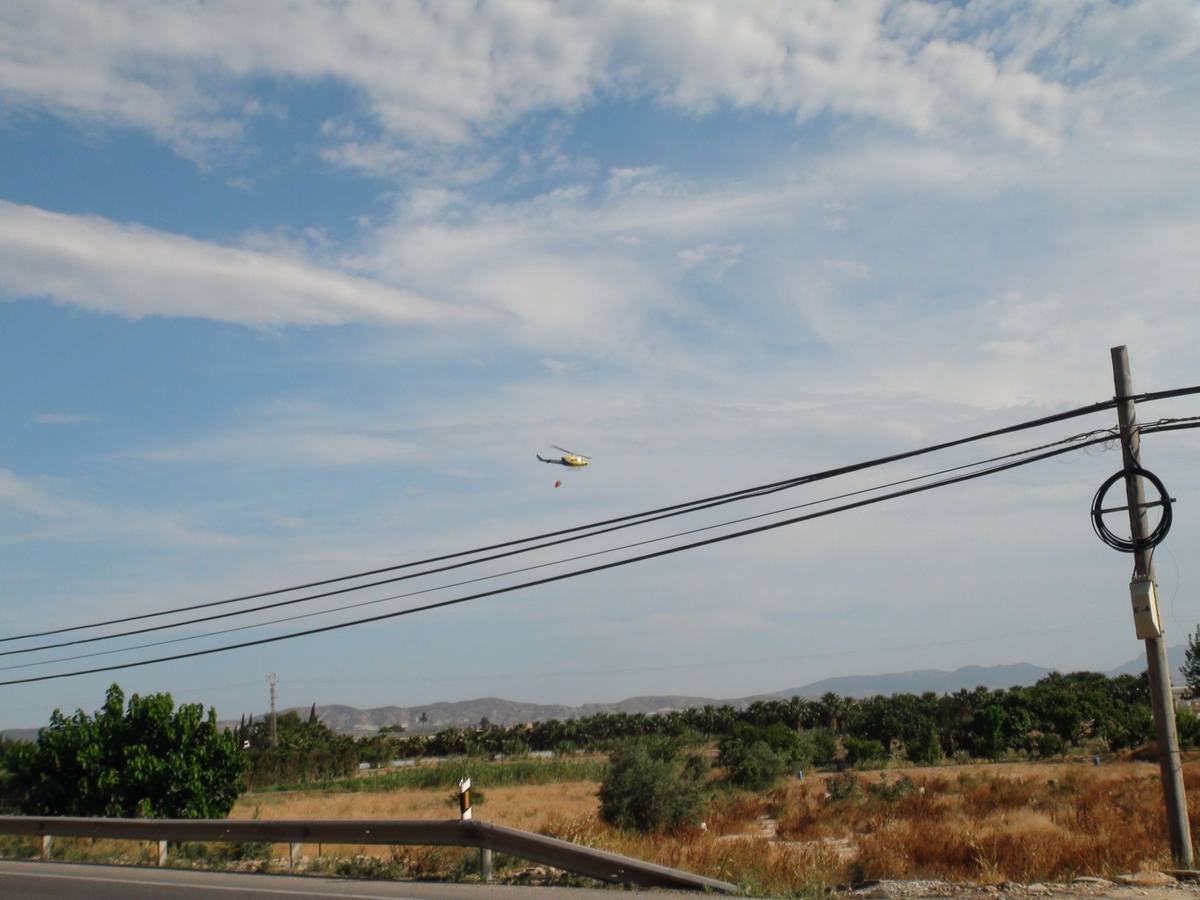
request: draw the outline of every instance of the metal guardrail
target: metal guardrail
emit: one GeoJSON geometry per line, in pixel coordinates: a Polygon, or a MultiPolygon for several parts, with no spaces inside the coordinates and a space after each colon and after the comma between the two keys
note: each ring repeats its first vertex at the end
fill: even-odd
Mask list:
{"type": "Polygon", "coordinates": [[[739,888],[734,884],[524,831],[475,820],[299,820],[135,819],[58,817],[0,816],[0,834],[42,837],[44,852],[48,850],[50,837],[80,837],[159,841],[159,864],[165,863],[166,842],[209,841],[289,843],[293,849],[304,843],[449,846],[489,849],[600,880],[646,887],[663,887],[739,894],[739,888]]]}

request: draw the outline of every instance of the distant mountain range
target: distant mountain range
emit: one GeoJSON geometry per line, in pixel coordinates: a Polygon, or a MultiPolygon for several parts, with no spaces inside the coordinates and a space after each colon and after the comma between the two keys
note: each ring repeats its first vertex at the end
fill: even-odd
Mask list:
{"type": "MultiPolygon", "coordinates": [[[[1182,680],[1181,670],[1186,661],[1186,648],[1183,644],[1168,648],[1168,660],[1172,673],[1172,683],[1179,684],[1182,680]]],[[[1141,654],[1109,672],[1110,675],[1131,674],[1139,674],[1147,669],[1147,664],[1145,654],[1141,654]]]]}
{"type": "Polygon", "coordinates": [[[883,694],[907,693],[920,694],[929,691],[940,694],[982,686],[993,689],[1032,684],[1053,670],[1026,663],[985,667],[969,666],[950,671],[932,669],[864,676],[845,676],[828,678],[799,687],[769,695],[773,697],[818,697],[829,692],[848,697],[861,698],[883,694]]]}
{"type": "MultiPolygon", "coordinates": [[[[928,669],[864,676],[847,676],[828,678],[793,688],[743,698],[725,699],[671,695],[638,696],[613,703],[594,703],[577,706],[523,703],[493,697],[400,708],[395,706],[366,709],[337,705],[316,707],[319,718],[337,732],[368,735],[387,725],[403,724],[413,733],[429,732],[444,728],[476,725],[485,717],[491,724],[508,725],[551,719],[569,719],[600,713],[655,713],[701,706],[728,704],[742,708],[755,700],[799,697],[816,698],[828,692],[857,699],[881,694],[934,692],[941,694],[980,686],[995,689],[1032,684],[1054,670],[1026,663],[991,666],[967,666],[951,671],[928,669]]],[[[1108,675],[1137,674],[1146,668],[1145,656],[1138,656],[1109,671],[1108,675]]],[[[1168,657],[1176,676],[1184,661],[1184,645],[1169,648],[1168,657]]],[[[308,709],[297,709],[303,715],[308,709]]]]}
{"type": "MultiPolygon", "coordinates": [[[[600,713],[654,713],[703,706],[727,704],[742,707],[756,700],[798,697],[815,698],[830,692],[843,696],[860,698],[882,694],[935,692],[940,694],[983,686],[993,690],[1034,683],[1054,670],[1026,663],[1008,665],[963,667],[952,671],[930,669],[862,676],[847,676],[828,678],[793,688],[755,696],[724,700],[694,696],[660,695],[634,697],[613,703],[594,703],[577,706],[527,703],[492,697],[408,707],[390,706],[362,709],[346,705],[316,705],[317,716],[336,732],[359,735],[374,734],[384,726],[405,725],[410,732],[421,733],[447,728],[475,725],[484,719],[493,724],[507,725],[551,719],[569,719],[600,713]]],[[[1143,654],[1109,671],[1108,675],[1139,674],[1147,668],[1143,654]]],[[[1177,680],[1186,656],[1184,645],[1169,648],[1168,657],[1177,680]]],[[[6,737],[29,740],[36,738],[37,729],[11,729],[0,732],[6,737]]],[[[307,715],[309,707],[295,709],[296,713],[307,715]]],[[[221,724],[235,725],[236,719],[221,724]]]]}

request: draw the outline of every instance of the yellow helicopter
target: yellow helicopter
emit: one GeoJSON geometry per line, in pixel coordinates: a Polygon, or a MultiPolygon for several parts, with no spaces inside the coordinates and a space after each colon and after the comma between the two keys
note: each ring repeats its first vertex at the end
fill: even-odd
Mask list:
{"type": "Polygon", "coordinates": [[[561,465],[572,468],[579,468],[586,467],[590,462],[590,457],[561,447],[556,445],[551,445],[557,450],[561,451],[563,455],[559,458],[544,458],[540,454],[536,454],[538,460],[544,463],[561,465]]]}

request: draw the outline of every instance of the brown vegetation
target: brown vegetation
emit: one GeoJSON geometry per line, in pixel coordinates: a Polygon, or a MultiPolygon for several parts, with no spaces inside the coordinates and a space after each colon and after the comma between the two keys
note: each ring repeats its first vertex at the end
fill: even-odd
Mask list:
{"type": "MultiPolygon", "coordinates": [[[[1157,767],[1140,762],[1097,766],[1046,764],[956,766],[815,776],[763,793],[717,793],[706,809],[704,827],[650,835],[620,832],[598,821],[594,782],[491,788],[477,817],[741,883],[754,890],[777,893],[874,878],[940,878],[970,882],[1063,881],[1081,875],[1106,875],[1170,864],[1157,767]]],[[[409,790],[384,793],[327,794],[307,792],[245,796],[233,816],[292,817],[452,817],[455,811],[446,792],[409,790]]],[[[435,860],[417,859],[422,851],[379,848],[337,848],[340,853],[412,858],[410,867],[426,873],[435,860]]],[[[1200,765],[1189,765],[1184,772],[1190,800],[1200,810],[1200,765]]]]}
{"type": "MultiPolygon", "coordinates": [[[[1062,881],[1081,875],[1106,875],[1170,865],[1157,766],[1125,761],[1098,767],[1073,764],[975,765],[817,775],[763,793],[716,791],[704,811],[704,825],[646,836],[614,829],[599,821],[596,782],[490,787],[476,807],[476,817],[740,883],[755,894],[810,894],[825,887],[873,878],[935,878],[976,883],[1062,881]]],[[[454,818],[458,812],[451,792],[442,789],[369,792],[296,791],[246,794],[231,813],[234,818],[454,818]]],[[[397,877],[470,878],[478,858],[472,851],[444,848],[305,845],[303,855],[323,858],[322,871],[397,877]]],[[[101,850],[130,860],[146,853],[142,846],[58,841],[55,855],[93,859],[101,850]]],[[[1193,811],[1200,810],[1200,762],[1185,767],[1185,781],[1193,811]]],[[[499,878],[520,861],[497,861],[499,878]]],[[[287,847],[279,845],[269,851],[278,861],[287,855],[287,847]]]]}
{"type": "MultiPolygon", "coordinates": [[[[978,882],[1014,881],[1062,881],[1082,875],[1103,875],[1170,864],[1161,789],[1155,767],[1131,764],[1096,768],[1070,765],[1025,767],[1026,772],[1005,773],[1001,767],[942,773],[887,774],[853,781],[846,777],[789,788],[779,834],[783,839],[802,842],[852,836],[858,850],[845,875],[860,879],[929,877],[978,882]]],[[[1185,773],[1190,802],[1200,801],[1200,769],[1189,767],[1185,773]]]]}

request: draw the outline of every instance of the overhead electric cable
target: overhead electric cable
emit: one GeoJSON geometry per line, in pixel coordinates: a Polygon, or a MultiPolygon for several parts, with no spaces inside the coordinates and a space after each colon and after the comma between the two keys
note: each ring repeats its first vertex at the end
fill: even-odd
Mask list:
{"type": "MultiPolygon", "coordinates": [[[[669,512],[636,522],[627,522],[581,534],[562,537],[532,546],[398,576],[304,596],[162,624],[131,629],[114,633],[78,638],[0,652],[0,657],[25,654],[66,647],[112,640],[246,615],[258,612],[300,604],[379,586],[410,580],[543,549],[722,505],[731,501],[719,501],[702,506],[669,512]]],[[[978,466],[1098,434],[1111,434],[1112,429],[1096,429],[1030,449],[1002,455],[967,465],[978,466]]],[[[784,489],[778,487],[771,487],[741,499],[761,497],[784,489]]],[[[929,477],[958,470],[964,467],[952,467],[929,477]]],[[[411,596],[430,592],[422,589],[403,596],[411,596]]],[[[472,583],[480,579],[472,579],[458,584],[472,583]]],[[[907,483],[903,480],[895,484],[907,483]]]]}
{"type": "Polygon", "coordinates": [[[1130,398],[1114,398],[1114,403],[1131,399],[1137,404],[1142,404],[1159,400],[1168,399],[1191,395],[1200,394],[1200,385],[1136,394],[1130,398]]]}
{"type": "Polygon", "coordinates": [[[1200,415],[1187,417],[1169,418],[1160,419],[1150,423],[1137,425],[1138,431],[1142,433],[1157,433],[1195,428],[1200,420],[1200,415]]]}
{"type": "MultiPolygon", "coordinates": [[[[98,651],[0,667],[0,671],[9,671],[116,654],[214,637],[405,599],[434,592],[528,572],[705,532],[874,492],[1034,453],[1052,447],[1081,442],[1100,435],[1106,435],[1105,443],[1117,436],[1118,428],[1097,429],[1021,450],[947,468],[747,516],[555,560],[422,589],[300,614],[190,635],[98,651]]],[[[133,634],[149,633],[159,628],[146,628],[133,634]]]]}
{"type": "MultiPolygon", "coordinates": [[[[1116,400],[1107,400],[960,438],[861,462],[649,510],[456,552],[330,578],[224,599],[77,625],[2,637],[0,643],[86,630],[253,600],[473,555],[624,522],[629,522],[676,511],[688,511],[740,500],[899,461],[990,438],[1018,432],[1115,408],[1116,400]]],[[[1136,399],[1143,401],[1200,392],[1198,387],[1140,395],[1136,399]]],[[[352,590],[375,586],[386,581],[345,589],[352,590]]]]}
{"type": "Polygon", "coordinates": [[[1079,448],[1107,442],[1111,437],[1104,437],[1046,451],[1033,456],[1003,463],[984,470],[966,473],[942,480],[856,501],[839,506],[651,552],[521,583],[368,617],[216,647],[98,667],[0,681],[0,686],[24,684],[133,668],[258,646],[402,617],[574,578],[678,553],[784,527],[850,510],[987,476],[1071,452],[1079,448]]]}

